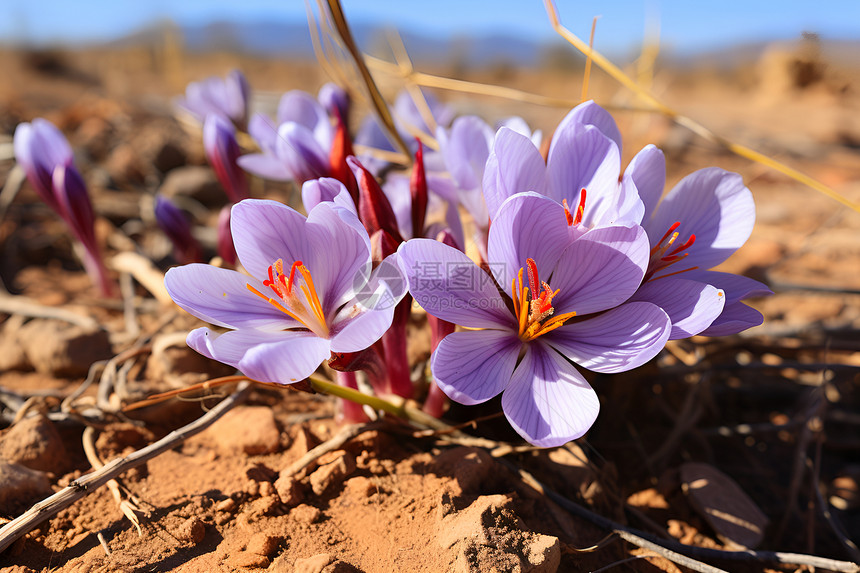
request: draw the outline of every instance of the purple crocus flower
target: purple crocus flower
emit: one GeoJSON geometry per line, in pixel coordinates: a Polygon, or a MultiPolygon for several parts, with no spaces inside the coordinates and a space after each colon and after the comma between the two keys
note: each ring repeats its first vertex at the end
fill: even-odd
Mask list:
{"type": "Polygon", "coordinates": [[[329,82],[320,87],[317,99],[326,111],[330,117],[340,117],[345,126],[349,124],[350,97],[346,91],[335,83],[329,82]]]}
{"type": "Polygon", "coordinates": [[[83,261],[86,270],[103,295],[109,295],[114,291],[108,277],[95,236],[95,217],[86,184],[74,165],[72,149],[63,134],[47,120],[37,118],[31,123],[18,124],[15,132],[13,144],[16,160],[24,170],[28,180],[41,199],[65,221],[75,237],[84,246],[83,261]]]}
{"type": "MultiPolygon", "coordinates": [[[[464,116],[456,118],[450,128],[437,127],[436,136],[446,168],[458,189],[460,203],[464,206],[480,229],[485,232],[489,225],[489,215],[482,191],[482,182],[486,163],[493,148],[495,133],[491,126],[476,116],[464,116]]],[[[540,147],[542,136],[540,130],[532,132],[524,120],[517,117],[512,117],[500,123],[498,127],[506,127],[530,139],[536,148],[540,147]]]]}
{"type": "Polygon", "coordinates": [[[16,128],[13,140],[13,145],[16,162],[23,168],[28,180],[33,188],[43,201],[57,213],[63,214],[53,191],[53,172],[56,167],[73,165],[73,152],[67,140],[60,130],[50,122],[41,118],[36,118],[30,123],[21,123],[16,128]]]}
{"type": "Polygon", "coordinates": [[[250,94],[250,87],[244,75],[238,70],[231,70],[224,79],[217,77],[211,77],[199,82],[192,82],[187,86],[185,96],[177,99],[177,105],[187,111],[199,121],[203,122],[208,115],[219,115],[231,121],[238,129],[243,130],[247,129],[250,94]]]}
{"type": "Polygon", "coordinates": [[[611,373],[633,369],[655,356],[663,347],[672,329],[667,314],[650,302],[625,302],[637,289],[647,269],[650,249],[643,229],[636,225],[603,227],[584,234],[572,233],[561,205],[539,194],[527,193],[511,197],[498,209],[490,230],[488,247],[490,275],[461,252],[435,240],[415,239],[399,247],[400,263],[416,301],[431,315],[470,329],[444,337],[431,358],[431,368],[438,385],[452,400],[475,405],[502,393],[502,408],[511,425],[530,443],[546,447],[556,446],[583,435],[595,419],[600,407],[595,393],[573,364],[598,372],[611,373]]]}
{"type": "Polygon", "coordinates": [[[671,338],[683,338],[697,334],[712,336],[733,334],[762,323],[762,314],[740,302],[746,298],[773,294],[765,285],[747,277],[708,270],[724,261],[747,241],[753,228],[755,217],[754,199],[740,175],[717,168],[706,168],[686,176],[660,201],[665,179],[665,169],[661,152],[637,186],[645,208],[643,225],[648,235],[651,246],[651,256],[643,285],[632,299],[650,301],[662,307],[672,317],[673,327],[671,338]]]}
{"type": "Polygon", "coordinates": [[[160,194],[155,196],[154,214],[157,223],[173,244],[176,259],[184,263],[200,262],[203,258],[199,242],[193,237],[191,230],[191,224],[185,213],[170,200],[160,194]]]}
{"type": "Polygon", "coordinates": [[[249,132],[261,148],[262,153],[245,155],[239,158],[238,162],[241,167],[263,178],[274,180],[293,180],[299,183],[331,175],[331,169],[329,156],[334,139],[335,131],[330,118],[323,106],[306,92],[295,90],[284,94],[279,104],[276,124],[263,114],[254,114],[249,125],[249,132]]]}
{"type": "Polygon", "coordinates": [[[238,167],[237,162],[241,152],[235,136],[235,129],[233,125],[221,116],[212,114],[207,116],[203,128],[203,139],[204,149],[208,160],[231,202],[237,202],[249,197],[248,183],[245,173],[238,167]]]}
{"type": "MultiPolygon", "coordinates": [[[[305,379],[333,354],[363,351],[378,340],[391,324],[395,304],[404,293],[393,292],[389,281],[370,274],[370,240],[355,215],[326,201],[315,206],[306,217],[285,205],[272,201],[247,199],[233,206],[231,225],[238,258],[250,275],[202,264],[193,264],[169,270],[165,278],[167,290],[178,305],[198,318],[231,330],[221,334],[205,327],[190,332],[187,341],[189,346],[206,356],[233,366],[251,378],[261,381],[287,384],[305,379]],[[356,277],[371,277],[366,285],[356,277]]],[[[386,271],[396,266],[393,260],[387,260],[386,271]]]]}
{"type": "Polygon", "coordinates": [[[533,191],[545,195],[564,205],[583,230],[609,224],[640,223],[644,208],[637,192],[637,183],[654,161],[656,148],[652,145],[647,146],[635,156],[619,181],[621,146],[620,132],[610,114],[591,100],[574,108],[558,126],[551,141],[547,161],[543,159],[538,148],[530,138],[508,127],[501,128],[497,133],[484,172],[483,185],[484,195],[491,219],[504,200],[518,192],[533,191]]]}

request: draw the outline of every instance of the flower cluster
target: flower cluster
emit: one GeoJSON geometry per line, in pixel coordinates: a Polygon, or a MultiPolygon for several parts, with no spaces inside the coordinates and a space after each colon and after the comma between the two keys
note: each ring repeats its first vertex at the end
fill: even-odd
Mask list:
{"type": "MultiPolygon", "coordinates": [[[[458,116],[427,94],[417,100],[403,93],[394,105],[395,134],[385,134],[375,119],[366,119],[353,134],[349,95],[330,83],[315,96],[297,90],[283,95],[275,118],[248,112],[250,88],[240,72],[190,85],[180,105],[202,122],[205,153],[230,201],[218,221],[218,247],[223,260],[241,270],[195,263],[169,270],[164,282],[177,305],[219,329],[199,328],[189,333],[188,344],[201,354],[230,365],[259,381],[288,384],[307,379],[323,362],[342,373],[340,383],[356,388],[355,371],[364,371],[374,391],[409,397],[426,394],[425,411],[441,416],[446,398],[471,406],[501,395],[501,406],[512,427],[530,444],[552,447],[582,436],[595,421],[600,405],[586,372],[617,373],[635,368],[654,358],[671,339],[734,334],[761,323],[762,315],[742,301],[770,293],[766,286],[749,278],[712,270],[747,241],[755,219],[753,197],[739,175],[712,167],[689,174],[664,196],[666,169],[663,152],[649,144],[622,170],[622,137],[612,115],[592,101],[576,106],[557,126],[548,144],[520,118],[506,118],[494,128],[476,116],[458,116]],[[406,342],[417,306],[425,311],[431,332],[430,384],[416,387],[406,342]],[[251,199],[247,174],[299,185],[305,214],[276,201],[251,199]],[[388,137],[399,138],[412,156],[399,156],[388,137]],[[244,151],[239,141],[256,143],[258,150],[244,151]]],[[[76,181],[69,148],[52,135],[39,135],[36,122],[16,137],[16,149],[34,187],[52,207],[75,221],[87,218],[73,209],[76,181]]],[[[184,260],[199,260],[185,216],[161,197],[155,213],[184,260]]]]}
{"type": "Polygon", "coordinates": [[[349,131],[349,97],[335,86],[327,84],[316,98],[296,90],[283,96],[275,121],[259,113],[250,118],[249,132],[262,151],[243,155],[221,151],[219,160],[265,178],[294,181],[301,186],[307,219],[282,204],[245,200],[233,207],[233,237],[240,261],[251,276],[195,264],[170,271],[165,282],[176,303],[202,319],[235,330],[222,334],[200,328],[189,335],[189,345],[260,380],[288,383],[305,378],[324,360],[339,370],[366,369],[376,391],[413,395],[404,345],[412,298],[427,314],[432,329],[431,384],[426,410],[440,415],[443,395],[462,404],[478,404],[501,394],[502,409],[514,429],[532,445],[555,446],[585,434],[597,416],[600,402],[582,372],[618,373],[635,368],[656,356],[670,339],[733,334],[761,323],[762,315],[741,301],[770,291],[755,280],[712,270],[748,239],[755,219],[752,195],[737,174],[710,167],[688,175],[663,197],[666,176],[663,152],[649,144],[621,171],[622,136],[611,115],[592,101],[576,106],[556,128],[545,155],[541,153],[542,136],[519,118],[506,119],[494,129],[476,116],[453,117],[451,110],[426,96],[420,106],[404,94],[396,102],[397,131],[415,155],[412,172],[402,173],[384,160],[395,150],[374,120],[366,120],[354,138],[349,131]],[[478,258],[467,257],[463,213],[470,216],[478,258]],[[415,134],[435,135],[439,150],[427,151],[415,134]],[[369,277],[369,287],[355,288],[354,276],[369,277]],[[367,154],[356,156],[353,143],[367,154]]]}

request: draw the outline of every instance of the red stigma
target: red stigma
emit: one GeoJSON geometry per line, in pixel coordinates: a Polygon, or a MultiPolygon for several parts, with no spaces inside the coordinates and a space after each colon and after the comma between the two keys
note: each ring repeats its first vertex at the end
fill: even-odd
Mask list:
{"type": "Polygon", "coordinates": [[[302,261],[298,260],[293,263],[290,271],[289,278],[286,284],[286,292],[288,295],[291,294],[292,287],[294,283],[295,273],[296,269],[304,265],[303,264],[302,261]]]}
{"type": "Polygon", "coordinates": [[[568,226],[572,226],[574,221],[574,217],[570,211],[568,203],[566,197],[563,201],[563,205],[568,226]]]}
{"type": "Polygon", "coordinates": [[[577,208],[576,215],[574,219],[573,224],[577,225],[581,223],[583,218],[586,198],[586,189],[582,187],[580,195],[580,200],[577,208]]]}
{"type": "Polygon", "coordinates": [[[537,268],[534,260],[530,258],[526,260],[529,283],[533,299],[537,297],[540,290],[540,286],[537,268]]]}

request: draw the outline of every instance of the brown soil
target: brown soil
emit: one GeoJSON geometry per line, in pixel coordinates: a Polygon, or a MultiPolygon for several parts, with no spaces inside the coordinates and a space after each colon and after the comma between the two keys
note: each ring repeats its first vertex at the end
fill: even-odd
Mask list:
{"type": "MultiPolygon", "coordinates": [[[[96,489],[0,553],[0,571],[368,571],[590,571],[617,564],[616,571],[687,571],[664,558],[608,534],[606,525],[570,512],[534,489],[518,469],[598,515],[659,537],[705,548],[736,549],[740,543],[763,550],[811,553],[843,561],[853,558],[836,529],[841,526],[849,539],[860,540],[860,335],[860,214],[766,168],[722,151],[653,115],[617,114],[627,157],[651,141],[667,149],[670,184],[694,169],[714,164],[741,173],[756,197],[758,216],[753,237],[723,268],[767,281],[777,294],[752,303],[765,314],[765,324],[738,337],[675,342],[648,366],[623,375],[591,377],[601,399],[602,413],[585,439],[553,451],[525,449],[499,416],[497,401],[478,408],[452,407],[445,418],[452,425],[487,416],[488,420],[462,429],[485,440],[478,447],[444,433],[422,433],[395,419],[346,443],[291,476],[285,469],[339,432],[334,401],[321,396],[262,387],[212,427],[118,478],[121,494],[139,507],[140,533],[122,512],[109,488],[96,489]]],[[[49,309],[61,308],[95,320],[98,329],[14,311],[0,314],[0,416],[0,517],[11,519],[91,469],[82,445],[85,424],[94,427],[94,447],[104,462],[140,449],[211,409],[232,387],[117,415],[119,404],[231,373],[185,349],[181,334],[199,323],[129,280],[120,299],[99,299],[80,268],[63,225],[25,185],[8,208],[0,198],[0,277],[8,290],[49,309]],[[60,402],[83,383],[93,363],[123,354],[111,395],[98,398],[95,384],[74,401],[81,416],[61,414],[60,402]]],[[[108,256],[135,250],[164,270],[173,263],[169,245],[154,225],[146,203],[170,172],[205,164],[198,134],[172,120],[167,95],[178,93],[186,81],[241,65],[255,87],[279,91],[299,87],[314,92],[324,78],[310,64],[246,61],[228,56],[184,59],[185,78],[166,60],[131,51],[60,55],[48,74],[28,54],[0,53],[9,70],[0,86],[0,147],[10,141],[16,124],[41,115],[55,122],[69,136],[93,195],[100,238],[108,256]]],[[[778,94],[765,85],[697,72],[696,80],[667,70],[657,86],[668,102],[720,133],[776,156],[860,202],[860,106],[856,83],[845,88],[830,76],[802,90],[788,82],[778,94]]],[[[200,226],[212,227],[224,199],[190,174],[179,190],[200,226]]],[[[504,82],[558,96],[580,92],[576,80],[510,70],[504,82]]],[[[522,113],[548,133],[565,110],[504,105],[491,101],[493,113],[522,113]]],[[[701,558],[728,571],[797,571],[809,567],[701,558]]],[[[257,182],[254,196],[296,200],[290,187],[257,182]]],[[[608,81],[596,75],[592,88],[599,101],[627,101],[608,81]]],[[[411,348],[416,364],[427,359],[426,337],[411,348]]],[[[0,157],[0,188],[9,177],[14,162],[0,157]]],[[[204,246],[214,252],[214,235],[202,235],[204,246]]]]}

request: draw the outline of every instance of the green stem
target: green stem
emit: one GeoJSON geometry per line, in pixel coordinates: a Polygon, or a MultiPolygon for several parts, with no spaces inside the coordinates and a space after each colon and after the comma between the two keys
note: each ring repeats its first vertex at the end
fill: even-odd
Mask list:
{"type": "Polygon", "coordinates": [[[330,382],[316,375],[312,375],[308,379],[311,386],[315,391],[327,394],[348,400],[357,403],[370,406],[373,410],[381,410],[398,417],[412,419],[404,406],[405,402],[403,399],[399,405],[381,398],[362,393],[362,392],[330,382]]]}

